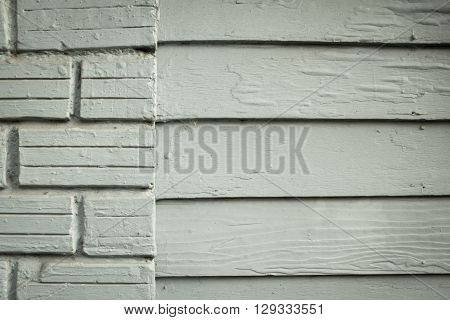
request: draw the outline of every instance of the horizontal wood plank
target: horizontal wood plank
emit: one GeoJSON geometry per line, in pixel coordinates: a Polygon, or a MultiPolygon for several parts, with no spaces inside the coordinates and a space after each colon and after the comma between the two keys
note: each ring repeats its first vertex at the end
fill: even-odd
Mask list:
{"type": "Polygon", "coordinates": [[[450,273],[450,198],[386,198],[382,199],[273,199],[162,201],[157,203],[158,255],[156,261],[157,277],[210,276],[324,275],[337,274],[343,275],[356,274],[393,274],[450,273]]]}
{"type": "Polygon", "coordinates": [[[89,8],[101,8],[116,7],[139,6],[156,6],[158,2],[155,0],[74,0],[63,1],[51,0],[28,0],[24,1],[18,1],[18,8],[22,10],[46,10],[74,8],[80,8],[78,9],[89,8]]]}
{"type": "Polygon", "coordinates": [[[155,59],[150,58],[144,59],[141,57],[137,57],[135,61],[133,61],[125,56],[126,57],[120,57],[120,60],[116,61],[83,61],[82,68],[82,78],[85,79],[93,78],[91,79],[114,78],[118,79],[135,78],[155,78],[156,74],[156,66],[155,59]]]}
{"type": "Polygon", "coordinates": [[[158,278],[156,282],[157,299],[164,300],[238,300],[242,299],[249,300],[305,300],[344,299],[355,300],[366,299],[389,300],[398,300],[447,299],[450,295],[450,275],[426,275],[412,276],[408,275],[394,276],[341,276],[311,277],[307,276],[295,277],[214,277],[192,278],[158,278]]]}
{"type": "MultiPolygon", "coordinates": [[[[38,79],[70,79],[70,68],[67,61],[64,63],[49,63],[46,58],[28,57],[24,59],[19,58],[7,60],[0,63],[0,79],[38,79]]],[[[59,57],[55,59],[64,59],[59,57]]]]}
{"type": "Polygon", "coordinates": [[[346,47],[300,46],[213,46],[195,45],[189,46],[171,45],[158,48],[158,74],[160,79],[158,83],[158,118],[162,121],[182,119],[232,118],[237,119],[251,119],[255,118],[276,119],[378,119],[431,120],[450,119],[450,111],[448,107],[450,88],[450,60],[447,49],[429,49],[385,48],[381,49],[346,47]]]}
{"type": "Polygon", "coordinates": [[[450,126],[446,123],[382,122],[360,122],[280,121],[267,124],[263,121],[237,122],[206,122],[191,123],[167,123],[158,125],[157,162],[157,198],[270,197],[306,197],[450,195],[450,154],[449,150],[450,126]]]}
{"type": "Polygon", "coordinates": [[[195,0],[191,1],[165,0],[161,2],[160,30],[158,37],[160,42],[175,41],[206,41],[210,40],[227,41],[335,42],[388,43],[437,44],[450,42],[449,4],[440,0],[423,0],[415,1],[401,0],[394,2],[387,0],[372,1],[368,0],[305,0],[278,1],[266,0],[195,0]]]}

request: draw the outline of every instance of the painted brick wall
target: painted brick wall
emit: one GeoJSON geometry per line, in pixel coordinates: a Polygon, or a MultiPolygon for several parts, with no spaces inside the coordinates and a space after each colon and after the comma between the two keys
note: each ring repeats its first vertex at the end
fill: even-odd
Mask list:
{"type": "Polygon", "coordinates": [[[0,114],[0,299],[153,299],[155,294],[154,257],[156,253],[155,243],[154,146],[156,91],[156,62],[154,54],[158,9],[156,0],[91,0],[81,1],[33,0],[1,1],[0,10],[0,114]]]}

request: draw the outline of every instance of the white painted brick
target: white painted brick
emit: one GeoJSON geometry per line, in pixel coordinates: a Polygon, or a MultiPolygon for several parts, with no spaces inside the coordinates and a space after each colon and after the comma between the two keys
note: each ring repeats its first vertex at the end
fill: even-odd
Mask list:
{"type": "Polygon", "coordinates": [[[51,49],[58,50],[96,48],[131,47],[154,47],[156,40],[157,3],[153,0],[149,1],[124,0],[120,1],[86,0],[80,1],[72,0],[68,1],[50,0],[43,1],[33,0],[18,0],[18,50],[46,50],[51,49]]]}
{"type": "Polygon", "coordinates": [[[84,205],[85,221],[85,234],[83,244],[83,251],[89,255],[113,255],[154,256],[156,252],[155,246],[154,229],[155,201],[153,195],[149,195],[145,197],[113,198],[108,199],[90,198],[85,199],[84,205]]]}
{"type": "Polygon", "coordinates": [[[8,288],[9,268],[9,262],[3,259],[0,259],[0,300],[6,300],[8,297],[8,291],[7,293],[8,288]]]}
{"type": "Polygon", "coordinates": [[[29,58],[6,59],[0,60],[0,119],[21,119],[32,118],[55,119],[65,120],[69,118],[70,110],[70,104],[69,100],[70,90],[70,65],[68,60],[59,58],[29,58]],[[50,61],[55,59],[55,63],[50,61]]]}
{"type": "Polygon", "coordinates": [[[73,212],[72,207],[72,199],[69,197],[39,197],[11,196],[9,197],[0,197],[0,253],[71,253],[74,251],[72,229],[73,212]]]}
{"type": "Polygon", "coordinates": [[[5,188],[7,183],[6,180],[6,175],[7,147],[7,130],[2,128],[0,128],[0,189],[1,189],[5,188]]]}
{"type": "Polygon", "coordinates": [[[154,181],[153,172],[154,163],[153,156],[153,148],[143,147],[152,144],[145,138],[146,130],[152,131],[152,127],[144,127],[149,129],[123,130],[51,130],[47,131],[37,130],[20,130],[20,149],[21,167],[19,181],[22,186],[93,187],[128,187],[147,188],[152,187],[154,181]]]}
{"type": "Polygon", "coordinates": [[[145,120],[150,121],[154,119],[155,115],[155,105],[156,97],[155,90],[156,68],[154,59],[151,55],[144,58],[140,56],[135,57],[125,56],[119,60],[108,57],[109,61],[84,61],[82,69],[81,104],[81,117],[87,119],[96,120],[109,119],[116,120],[120,119],[125,120],[145,120]]]}
{"type": "Polygon", "coordinates": [[[107,259],[72,257],[66,258],[25,258],[20,260],[18,266],[17,295],[19,299],[84,299],[120,299],[124,300],[135,299],[154,299],[154,263],[144,259],[107,259]]]}

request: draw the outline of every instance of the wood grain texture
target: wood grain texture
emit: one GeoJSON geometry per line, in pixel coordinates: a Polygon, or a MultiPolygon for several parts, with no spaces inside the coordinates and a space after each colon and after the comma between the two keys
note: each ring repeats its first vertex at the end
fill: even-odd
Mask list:
{"type": "Polygon", "coordinates": [[[433,195],[450,195],[449,145],[450,137],[450,126],[446,123],[417,124],[410,122],[324,122],[280,121],[268,124],[264,122],[231,122],[166,123],[157,125],[158,139],[157,198],[268,197],[311,197],[433,195]]]}
{"type": "Polygon", "coordinates": [[[154,268],[152,262],[138,259],[101,259],[76,257],[78,258],[67,258],[63,260],[56,258],[23,258],[19,260],[18,277],[17,283],[21,284],[17,289],[17,294],[19,299],[116,299],[152,299],[154,295],[154,268]]]}
{"type": "Polygon", "coordinates": [[[450,43],[449,4],[441,0],[423,0],[413,1],[401,0],[394,2],[387,0],[376,1],[366,0],[318,0],[276,0],[195,0],[191,1],[165,0],[161,3],[160,31],[158,37],[160,42],[175,41],[206,41],[210,40],[231,41],[344,42],[381,43],[450,43]]]}
{"type": "Polygon", "coordinates": [[[450,198],[386,198],[382,199],[323,199],[319,200],[273,199],[163,201],[157,203],[158,255],[156,261],[157,277],[208,276],[326,275],[335,274],[345,275],[354,274],[393,274],[450,273],[450,198]]]}
{"type": "Polygon", "coordinates": [[[257,118],[278,119],[382,119],[427,120],[450,119],[450,111],[448,107],[450,88],[450,60],[447,49],[370,48],[307,46],[239,46],[171,45],[158,48],[159,79],[158,86],[159,120],[222,118],[249,119],[257,118]]]}
{"type": "Polygon", "coordinates": [[[7,167],[7,136],[8,132],[6,129],[0,128],[0,189],[2,189],[6,187],[7,183],[6,175],[7,167]]]}
{"type": "Polygon", "coordinates": [[[115,255],[124,256],[128,255],[141,256],[154,256],[156,252],[155,237],[155,201],[153,196],[142,197],[99,199],[87,198],[84,203],[85,221],[85,232],[83,244],[83,251],[88,255],[105,255],[110,256],[115,255]]]}
{"type": "Polygon", "coordinates": [[[57,50],[102,48],[141,47],[150,48],[155,46],[156,40],[156,22],[158,15],[157,2],[153,1],[140,3],[133,0],[122,1],[118,3],[94,0],[84,1],[64,1],[63,6],[56,0],[46,1],[42,4],[36,0],[19,0],[17,4],[18,16],[18,50],[57,50]]]}
{"type": "Polygon", "coordinates": [[[341,276],[311,277],[307,276],[297,277],[214,277],[192,278],[158,278],[156,282],[157,299],[164,300],[260,300],[306,300],[341,299],[358,300],[362,299],[397,300],[447,299],[450,295],[450,277],[446,275],[437,275],[417,276],[403,275],[401,276],[341,276]]]}
{"type": "Polygon", "coordinates": [[[14,196],[8,197],[4,196],[0,198],[0,214],[35,214],[64,215],[72,215],[72,197],[43,197],[21,196],[14,196]]]}

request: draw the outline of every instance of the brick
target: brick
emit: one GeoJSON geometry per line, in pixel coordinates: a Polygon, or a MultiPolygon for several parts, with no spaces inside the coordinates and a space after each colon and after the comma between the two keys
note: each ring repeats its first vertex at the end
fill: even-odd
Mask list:
{"type": "Polygon", "coordinates": [[[7,159],[7,130],[0,128],[0,189],[1,189],[5,188],[7,183],[6,180],[6,171],[7,163],[6,165],[7,159]]]}
{"type": "Polygon", "coordinates": [[[155,221],[154,217],[155,211],[155,201],[153,195],[145,196],[114,199],[109,199],[87,198],[84,203],[85,223],[85,234],[83,244],[83,251],[88,255],[115,255],[124,256],[128,255],[139,256],[154,256],[156,252],[154,235],[155,221]]]}
{"type": "Polygon", "coordinates": [[[65,258],[24,258],[19,261],[18,266],[17,295],[19,299],[49,299],[53,300],[78,299],[82,300],[95,299],[120,299],[124,300],[139,299],[154,299],[154,269],[153,262],[143,259],[125,259],[121,258],[111,259],[106,259],[75,257],[67,257],[65,258]]]}
{"type": "Polygon", "coordinates": [[[88,187],[124,187],[149,188],[153,186],[154,180],[153,173],[154,163],[152,141],[145,137],[152,132],[152,126],[145,130],[141,127],[133,129],[99,130],[70,129],[64,130],[50,130],[46,131],[26,129],[20,131],[20,151],[21,167],[19,181],[21,185],[26,186],[88,187]]]}
{"type": "Polygon", "coordinates": [[[72,202],[71,197],[27,197],[11,196],[9,197],[0,197],[0,253],[66,253],[70,253],[74,252],[74,247],[72,234],[71,230],[73,217],[72,202]]]}
{"type": "Polygon", "coordinates": [[[140,47],[151,48],[155,46],[156,38],[155,27],[158,13],[156,0],[123,0],[119,1],[101,0],[87,0],[81,1],[71,0],[67,1],[51,0],[42,1],[38,0],[18,0],[18,50],[54,50],[126,47],[140,47]]]}
{"type": "Polygon", "coordinates": [[[9,265],[8,261],[1,259],[0,260],[0,300],[4,300],[8,299],[8,287],[9,269],[9,265]]]}
{"type": "Polygon", "coordinates": [[[127,120],[153,120],[155,116],[155,103],[156,99],[155,90],[156,68],[154,59],[152,56],[144,58],[140,56],[135,57],[125,56],[118,61],[84,61],[82,69],[81,102],[81,117],[86,119],[97,120],[109,119],[114,120],[120,119],[127,120]]]}
{"type": "Polygon", "coordinates": [[[69,118],[70,112],[70,65],[67,59],[56,59],[34,58],[24,59],[20,58],[18,59],[0,60],[0,119],[25,119],[29,118],[65,120],[69,118]],[[53,63],[47,60],[55,60],[53,63]]]}

